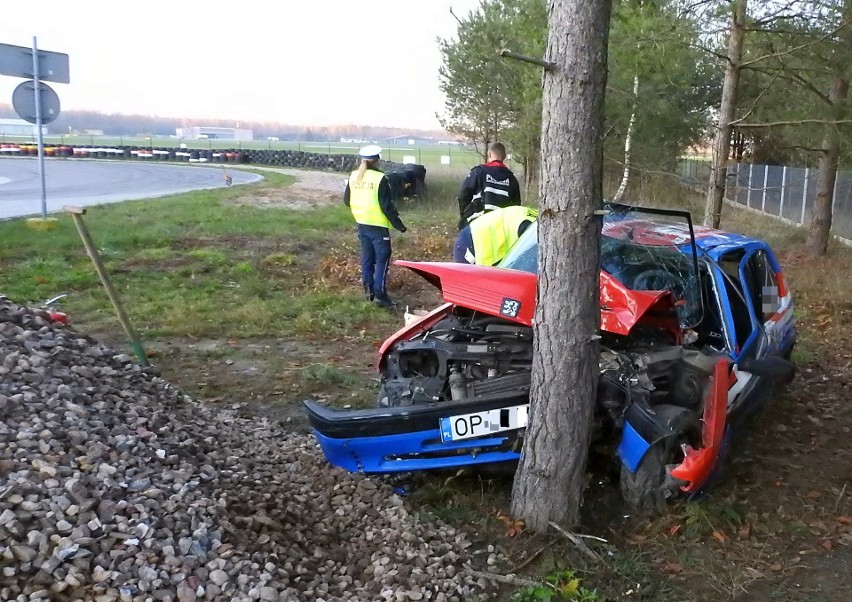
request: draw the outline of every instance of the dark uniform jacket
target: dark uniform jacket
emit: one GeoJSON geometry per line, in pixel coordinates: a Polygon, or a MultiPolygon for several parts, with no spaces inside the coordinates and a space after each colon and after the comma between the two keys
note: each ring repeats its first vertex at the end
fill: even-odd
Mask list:
{"type": "Polygon", "coordinates": [[[497,208],[521,204],[521,196],[519,183],[513,172],[500,161],[492,161],[487,163],[474,167],[464,181],[458,196],[460,216],[458,228],[462,229],[466,226],[471,218],[475,218],[483,212],[497,208]]]}

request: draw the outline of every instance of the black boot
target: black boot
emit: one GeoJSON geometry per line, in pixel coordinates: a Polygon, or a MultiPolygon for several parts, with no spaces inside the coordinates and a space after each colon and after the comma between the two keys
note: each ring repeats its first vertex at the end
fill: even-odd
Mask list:
{"type": "Polygon", "coordinates": [[[371,290],[366,286],[364,286],[364,291],[366,299],[369,302],[373,302],[375,297],[374,292],[371,290]]]}
{"type": "Polygon", "coordinates": [[[396,303],[392,300],[386,292],[382,292],[380,293],[376,293],[373,303],[380,307],[391,309],[396,307],[396,303]]]}

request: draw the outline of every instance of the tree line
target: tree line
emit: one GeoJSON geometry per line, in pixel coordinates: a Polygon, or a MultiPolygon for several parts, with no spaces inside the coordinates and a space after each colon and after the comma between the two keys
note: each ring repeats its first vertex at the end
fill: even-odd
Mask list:
{"type": "Polygon", "coordinates": [[[821,177],[807,246],[813,255],[825,254],[831,221],[831,191],[838,165],[852,162],[848,90],[852,66],[852,0],[583,0],[481,0],[478,8],[459,20],[456,38],[439,40],[443,59],[441,85],[447,99],[441,125],[484,149],[495,138],[508,142],[531,182],[539,178],[538,263],[529,423],[512,492],[511,513],[535,533],[576,524],[581,501],[599,370],[599,265],[603,170],[614,167],[623,175],[618,194],[624,194],[633,174],[661,170],[671,173],[678,159],[692,147],[713,140],[712,175],[708,182],[704,223],[719,227],[728,163],[742,160],[817,165],[821,177]]]}
{"type": "MultiPolygon", "coordinates": [[[[675,164],[689,149],[712,147],[714,155],[713,178],[709,183],[705,223],[718,226],[727,165],[731,160],[818,167],[823,178],[808,245],[813,254],[824,254],[828,237],[825,195],[838,165],[852,165],[848,89],[852,57],[852,0],[622,0],[614,0],[607,35],[608,56],[603,133],[603,160],[606,171],[622,175],[621,197],[642,173],[673,172],[675,164]]],[[[482,0],[478,8],[459,20],[456,37],[439,40],[442,55],[441,86],[447,100],[441,118],[443,127],[483,147],[496,138],[508,142],[516,159],[524,166],[529,187],[536,183],[541,155],[542,71],[501,56],[506,50],[529,57],[544,57],[548,26],[545,0],[482,0]]]]}
{"type": "MultiPolygon", "coordinates": [[[[247,122],[230,119],[188,118],[175,118],[143,115],[109,114],[91,110],[63,110],[57,119],[48,126],[50,133],[56,135],[88,131],[103,131],[104,135],[116,137],[155,136],[173,136],[178,127],[202,126],[239,128],[252,130],[256,139],[276,137],[282,140],[290,140],[326,142],[338,141],[342,138],[373,140],[399,136],[407,136],[442,139],[448,138],[446,132],[381,126],[367,126],[354,124],[305,126],[282,124],[274,122],[247,122]]],[[[0,104],[0,118],[19,118],[12,106],[7,104],[0,104]]]]}

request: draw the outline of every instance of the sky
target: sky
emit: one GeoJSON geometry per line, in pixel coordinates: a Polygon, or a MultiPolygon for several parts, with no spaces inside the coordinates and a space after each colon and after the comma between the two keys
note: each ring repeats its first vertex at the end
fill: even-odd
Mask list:
{"type": "MultiPolygon", "coordinates": [[[[70,84],[49,83],[60,98],[62,110],[70,109],[170,117],[213,118],[306,125],[370,125],[430,129],[440,128],[435,114],[443,111],[444,100],[438,85],[441,57],[436,37],[455,37],[457,23],[449,8],[461,18],[478,5],[480,0],[167,0],[41,0],[33,3],[5,0],[0,5],[0,43],[31,47],[35,35],[39,49],[69,54],[70,84]]],[[[0,75],[0,103],[10,104],[13,90],[23,79],[0,75]]]]}

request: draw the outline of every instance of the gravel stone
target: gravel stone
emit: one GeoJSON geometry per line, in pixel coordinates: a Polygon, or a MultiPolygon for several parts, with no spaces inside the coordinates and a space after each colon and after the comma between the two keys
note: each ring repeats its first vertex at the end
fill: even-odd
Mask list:
{"type": "Polygon", "coordinates": [[[473,550],[465,534],[412,512],[385,481],[347,473],[328,464],[312,436],[289,432],[276,423],[238,415],[234,407],[197,404],[150,368],[144,368],[72,327],[51,321],[45,312],[17,305],[0,295],[0,579],[0,599],[125,601],[294,600],[447,600],[484,599],[496,594],[493,585],[475,581],[464,569],[474,557],[500,564],[499,550],[473,550]]]}

